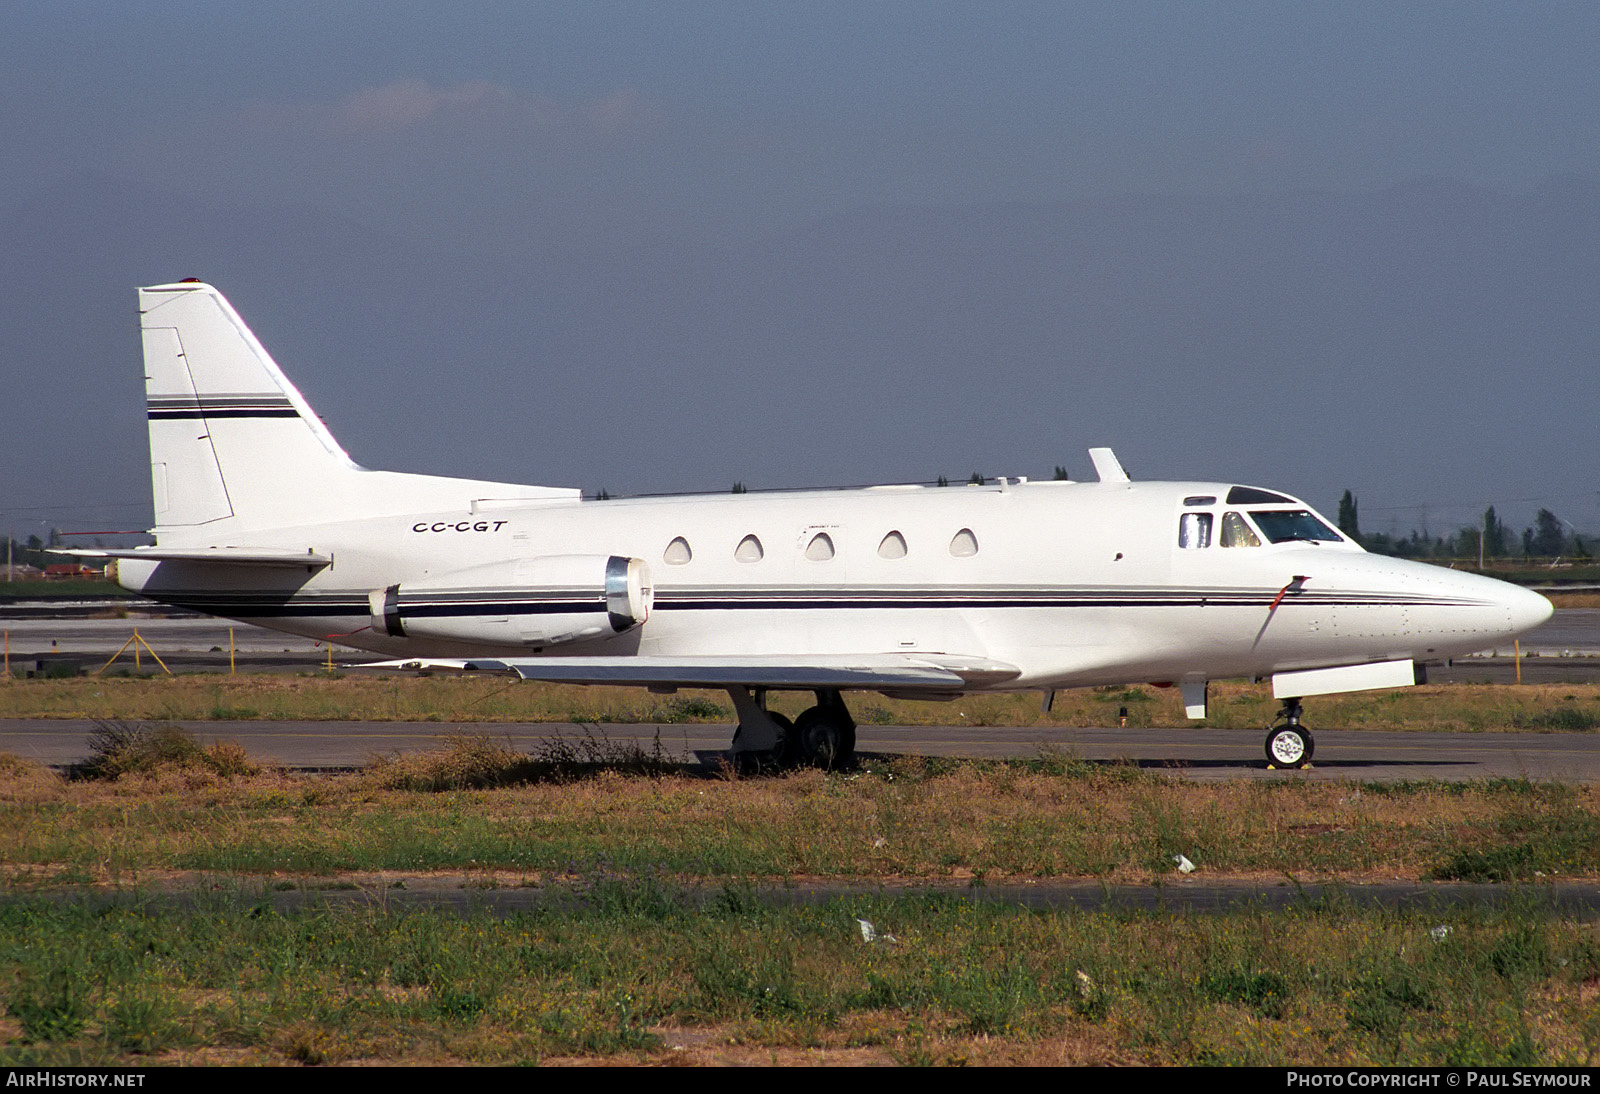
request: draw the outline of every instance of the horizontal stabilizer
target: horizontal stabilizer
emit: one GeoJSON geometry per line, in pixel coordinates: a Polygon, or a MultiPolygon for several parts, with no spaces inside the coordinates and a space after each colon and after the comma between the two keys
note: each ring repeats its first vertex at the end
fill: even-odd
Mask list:
{"type": "Polygon", "coordinates": [[[308,549],[301,551],[289,549],[228,547],[202,547],[176,548],[159,546],[124,549],[73,549],[51,550],[51,554],[62,554],[86,558],[130,560],[198,562],[231,565],[279,567],[324,567],[331,564],[331,558],[308,549]]]}
{"type": "Polygon", "coordinates": [[[888,687],[949,691],[989,685],[1014,678],[1021,672],[1014,666],[984,658],[931,655],[882,654],[857,656],[773,657],[679,657],[623,656],[389,661],[358,666],[366,670],[496,674],[549,682],[636,686],[825,688],[878,689],[888,687]]]}

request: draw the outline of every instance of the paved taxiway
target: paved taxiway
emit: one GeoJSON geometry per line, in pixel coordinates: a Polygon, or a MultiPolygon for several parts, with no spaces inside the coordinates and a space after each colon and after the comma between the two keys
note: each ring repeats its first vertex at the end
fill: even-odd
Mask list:
{"type": "MultiPolygon", "coordinates": [[[[1049,748],[1101,763],[1126,761],[1202,779],[1287,777],[1264,769],[1260,731],[1197,729],[1017,729],[954,727],[861,726],[858,746],[865,753],[912,753],[971,756],[1030,756],[1049,748]]],[[[1297,777],[1374,779],[1519,777],[1600,781],[1600,735],[1512,733],[1460,734],[1316,730],[1313,708],[1308,719],[1317,739],[1317,766],[1297,777]]],[[[134,629],[176,670],[227,671],[230,636],[241,671],[304,671],[325,663],[326,647],[310,640],[208,618],[36,618],[0,620],[15,669],[39,660],[64,660],[95,669],[131,637],[134,629]]],[[[552,736],[583,734],[581,727],[536,723],[452,726],[441,722],[187,722],[199,738],[238,740],[256,758],[308,769],[364,765],[373,755],[438,746],[451,734],[486,733],[521,751],[533,750],[552,736]]],[[[1522,678],[1529,682],[1593,683],[1600,679],[1600,609],[1562,610],[1523,643],[1522,678]]],[[[55,765],[83,759],[92,722],[0,719],[0,749],[55,765]]],[[[658,731],[662,747],[675,756],[708,760],[726,748],[731,730],[719,725],[607,725],[599,729],[609,740],[653,747],[658,731]]],[[[1516,670],[1508,649],[1429,670],[1432,680],[1509,680],[1516,670]]],[[[344,666],[372,660],[372,655],[335,647],[334,664],[344,666]]]]}
{"type": "MultiPolygon", "coordinates": [[[[1104,763],[1131,763],[1197,780],[1297,778],[1378,781],[1428,778],[1455,781],[1500,778],[1600,782],[1600,735],[1575,733],[1449,733],[1328,730],[1316,733],[1316,764],[1307,771],[1267,771],[1259,731],[1205,729],[1021,728],[899,726],[860,726],[857,746],[863,754],[911,754],[978,757],[1030,757],[1048,751],[1104,763]]],[[[228,739],[240,743],[254,759],[306,770],[360,767],[376,756],[402,751],[443,747],[452,735],[483,735],[518,751],[535,753],[553,738],[596,735],[613,744],[637,744],[648,752],[659,742],[666,756],[712,766],[731,738],[731,726],[612,724],[591,727],[551,723],[468,724],[387,722],[198,721],[179,723],[205,743],[228,739]]],[[[94,723],[88,720],[0,719],[0,750],[47,764],[64,765],[86,758],[94,723]]]]}

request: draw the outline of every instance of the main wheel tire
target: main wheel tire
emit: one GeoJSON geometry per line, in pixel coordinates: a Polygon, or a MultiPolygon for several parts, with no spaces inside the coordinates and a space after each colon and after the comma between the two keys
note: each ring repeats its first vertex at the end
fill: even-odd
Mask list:
{"type": "Polygon", "coordinates": [[[835,770],[847,764],[853,756],[855,741],[854,726],[846,719],[839,719],[835,713],[819,706],[810,708],[801,714],[795,722],[793,735],[797,743],[798,761],[827,770],[835,770]]]}
{"type": "Polygon", "coordinates": [[[1310,732],[1301,725],[1285,725],[1271,730],[1266,740],[1265,749],[1267,760],[1270,765],[1282,768],[1302,767],[1311,761],[1314,750],[1314,741],[1310,732]]]}
{"type": "Polygon", "coordinates": [[[771,754],[773,766],[780,770],[791,768],[797,763],[797,735],[793,721],[783,714],[769,711],[769,716],[777,727],[780,735],[778,746],[771,754]]]}
{"type": "Polygon", "coordinates": [[[768,712],[768,716],[777,727],[779,739],[775,748],[769,750],[737,749],[738,742],[745,732],[743,726],[738,727],[733,738],[729,758],[735,772],[741,776],[752,776],[766,773],[792,766],[797,736],[792,721],[781,713],[768,712]]]}

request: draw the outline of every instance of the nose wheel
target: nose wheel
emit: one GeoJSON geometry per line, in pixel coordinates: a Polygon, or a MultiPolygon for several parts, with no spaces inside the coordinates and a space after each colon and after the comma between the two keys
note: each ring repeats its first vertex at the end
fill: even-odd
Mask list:
{"type": "Polygon", "coordinates": [[[1269,769],[1276,768],[1309,768],[1314,751],[1314,741],[1310,731],[1300,723],[1302,708],[1299,698],[1286,699],[1277,719],[1269,729],[1265,744],[1265,751],[1269,769]]]}

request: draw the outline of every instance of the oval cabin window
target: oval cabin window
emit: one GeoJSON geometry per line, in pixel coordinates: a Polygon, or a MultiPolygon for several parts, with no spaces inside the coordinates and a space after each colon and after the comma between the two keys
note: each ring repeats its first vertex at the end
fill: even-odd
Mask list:
{"type": "Polygon", "coordinates": [[[955,557],[971,557],[978,553],[978,543],[974,534],[971,529],[963,528],[954,535],[950,543],[949,550],[951,555],[955,557]]]}
{"type": "Polygon", "coordinates": [[[685,565],[692,559],[692,552],[686,540],[682,536],[673,538],[667,546],[663,554],[663,561],[670,565],[685,565]]]}
{"type": "Polygon", "coordinates": [[[907,556],[907,547],[904,537],[897,531],[891,531],[883,537],[878,549],[878,555],[885,559],[900,559],[907,556]]]}
{"type": "Polygon", "coordinates": [[[764,556],[764,551],[758,538],[752,534],[744,537],[737,546],[734,554],[737,561],[744,563],[751,563],[760,561],[764,556]]]}
{"type": "Polygon", "coordinates": [[[805,550],[805,556],[808,560],[817,561],[826,561],[832,559],[835,553],[833,541],[827,533],[817,533],[810,541],[805,550]]]}

